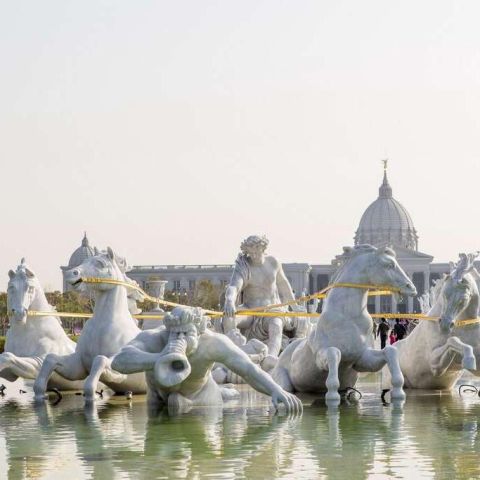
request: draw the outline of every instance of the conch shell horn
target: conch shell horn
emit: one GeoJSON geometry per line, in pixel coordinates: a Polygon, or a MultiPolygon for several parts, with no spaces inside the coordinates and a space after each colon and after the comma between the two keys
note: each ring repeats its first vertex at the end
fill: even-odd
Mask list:
{"type": "Polygon", "coordinates": [[[162,386],[169,387],[180,384],[182,382],[191,374],[191,367],[186,355],[187,341],[185,337],[175,335],[176,338],[172,339],[172,335],[167,345],[162,353],[161,357],[157,361],[154,368],[154,374],[156,379],[162,386]]]}

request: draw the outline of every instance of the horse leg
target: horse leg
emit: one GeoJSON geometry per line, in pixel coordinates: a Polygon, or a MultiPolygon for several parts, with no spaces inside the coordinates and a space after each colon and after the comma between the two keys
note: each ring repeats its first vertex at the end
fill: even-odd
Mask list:
{"type": "Polygon", "coordinates": [[[393,346],[387,345],[384,349],[378,350],[369,348],[365,349],[361,357],[355,364],[353,368],[359,372],[376,372],[380,370],[387,364],[390,372],[392,389],[391,396],[392,399],[401,400],[405,400],[405,393],[403,389],[404,382],[404,378],[400,368],[397,349],[393,346]]]}
{"type": "Polygon", "coordinates": [[[125,380],[128,376],[115,371],[111,367],[112,359],[102,355],[97,355],[93,361],[89,374],[84,383],[84,394],[86,400],[93,400],[95,397],[95,393],[98,387],[98,382],[102,380],[119,383],[125,380]]]}
{"type": "Polygon", "coordinates": [[[61,356],[54,354],[48,354],[44,360],[42,366],[33,386],[36,401],[45,399],[48,382],[51,376],[54,371],[61,376],[68,380],[79,380],[83,379],[88,375],[82,364],[80,356],[74,353],[66,356],[61,356]]]}
{"type": "Polygon", "coordinates": [[[449,337],[444,345],[438,347],[431,352],[430,359],[430,366],[433,376],[440,376],[444,374],[451,365],[456,355],[460,355],[462,358],[462,367],[469,370],[476,370],[476,360],[471,346],[462,342],[458,337],[449,337]]]}
{"type": "Polygon", "coordinates": [[[41,361],[39,358],[19,357],[10,352],[5,352],[0,355],[0,376],[10,381],[14,381],[19,377],[29,379],[35,379],[37,376],[41,365],[41,361]]]}
{"type": "Polygon", "coordinates": [[[287,369],[284,367],[277,364],[273,371],[271,375],[275,382],[279,385],[286,391],[290,393],[294,393],[295,389],[292,383],[287,369]]]}
{"type": "Polygon", "coordinates": [[[325,397],[327,402],[340,402],[341,398],[338,391],[340,387],[339,375],[338,371],[341,358],[341,353],[339,349],[335,347],[329,347],[325,350],[321,350],[317,353],[316,360],[317,366],[322,370],[327,370],[328,374],[326,382],[327,392],[325,397]]]}
{"type": "Polygon", "coordinates": [[[295,392],[295,388],[290,376],[289,368],[292,364],[292,355],[306,342],[305,339],[298,339],[291,343],[290,343],[282,353],[277,363],[271,372],[269,372],[275,382],[288,392],[293,393],[295,392]]]}

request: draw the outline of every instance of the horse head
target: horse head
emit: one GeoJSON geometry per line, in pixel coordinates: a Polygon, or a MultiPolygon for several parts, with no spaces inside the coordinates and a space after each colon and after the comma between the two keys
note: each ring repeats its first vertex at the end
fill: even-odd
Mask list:
{"type": "Polygon", "coordinates": [[[9,277],[7,292],[7,308],[9,319],[19,323],[25,324],[26,322],[28,311],[41,287],[39,282],[33,271],[26,265],[23,257],[15,272],[11,269],[8,273],[9,277]]]}
{"type": "MultiPolygon", "coordinates": [[[[348,247],[344,247],[344,255],[346,262],[341,268],[344,272],[348,269],[349,271],[354,272],[353,278],[358,282],[392,287],[397,290],[402,295],[412,296],[416,294],[416,289],[412,282],[397,262],[394,250],[389,247],[376,248],[370,245],[359,245],[352,248],[348,247]]],[[[344,278],[349,277],[345,275],[340,275],[344,278]]],[[[337,279],[341,276],[337,275],[337,279]]]]}
{"type": "Polygon", "coordinates": [[[445,277],[442,290],[440,294],[443,305],[439,323],[442,330],[447,333],[451,332],[455,325],[455,323],[459,317],[463,316],[476,318],[478,314],[479,302],[479,291],[476,280],[472,273],[474,269],[474,261],[480,252],[478,252],[468,254],[462,253],[459,256],[459,261],[455,264],[451,264],[451,269],[450,274],[445,277]]]}
{"type": "Polygon", "coordinates": [[[124,259],[116,255],[109,246],[106,252],[102,252],[96,251],[94,255],[84,260],[82,264],[65,272],[65,281],[69,284],[76,290],[84,294],[89,288],[98,291],[105,291],[115,288],[116,285],[102,282],[94,283],[87,283],[82,280],[86,278],[93,278],[111,280],[126,281],[125,271],[125,267],[122,262],[124,259]]]}

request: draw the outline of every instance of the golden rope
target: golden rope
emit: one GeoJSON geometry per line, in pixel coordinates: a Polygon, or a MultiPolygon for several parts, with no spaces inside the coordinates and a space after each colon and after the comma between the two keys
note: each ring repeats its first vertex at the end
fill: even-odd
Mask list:
{"type": "MultiPolygon", "coordinates": [[[[303,296],[291,301],[252,308],[250,309],[237,311],[235,315],[242,316],[248,316],[253,315],[261,317],[321,317],[320,313],[294,312],[272,312],[268,310],[290,306],[313,299],[321,299],[325,298],[330,290],[336,288],[346,288],[365,289],[372,290],[367,293],[369,296],[390,295],[395,292],[400,292],[399,288],[383,285],[358,284],[354,283],[335,283],[328,286],[316,293],[303,296]]],[[[120,280],[91,277],[86,277],[81,280],[86,283],[103,283],[123,286],[137,291],[147,300],[160,304],[173,307],[182,306],[188,306],[150,296],[142,288],[137,285],[120,280]]],[[[379,313],[370,314],[372,318],[400,318],[433,321],[439,320],[439,317],[428,316],[423,314],[379,313]]],[[[71,318],[91,318],[94,314],[88,313],[54,312],[27,311],[29,316],[51,316],[71,318]]],[[[464,319],[456,322],[456,327],[460,327],[480,323],[480,318],[464,319]]],[[[145,314],[131,315],[137,319],[162,319],[165,315],[145,314]]],[[[206,309],[202,309],[204,313],[211,317],[218,317],[223,316],[224,312],[206,309]]]]}

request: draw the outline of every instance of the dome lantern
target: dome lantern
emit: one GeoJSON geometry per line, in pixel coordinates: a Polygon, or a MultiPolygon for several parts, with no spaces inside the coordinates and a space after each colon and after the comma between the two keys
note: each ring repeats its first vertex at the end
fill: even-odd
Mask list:
{"type": "Polygon", "coordinates": [[[87,236],[86,232],[84,232],[84,236],[81,243],[81,246],[76,249],[72,254],[68,263],[68,268],[72,268],[76,267],[82,263],[87,258],[94,256],[94,249],[90,245],[87,236]]]}

